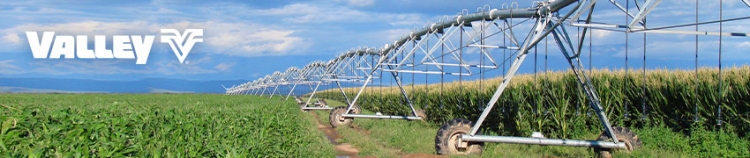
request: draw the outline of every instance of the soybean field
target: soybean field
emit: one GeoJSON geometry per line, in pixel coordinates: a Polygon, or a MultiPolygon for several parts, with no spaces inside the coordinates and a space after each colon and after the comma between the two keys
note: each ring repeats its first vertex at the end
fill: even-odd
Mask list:
{"type": "Polygon", "coordinates": [[[232,96],[208,94],[1,94],[0,99],[0,120],[2,124],[0,132],[0,157],[334,157],[333,149],[322,134],[315,129],[314,120],[310,115],[301,115],[301,111],[291,102],[285,102],[277,98],[270,99],[253,96],[232,96]]]}

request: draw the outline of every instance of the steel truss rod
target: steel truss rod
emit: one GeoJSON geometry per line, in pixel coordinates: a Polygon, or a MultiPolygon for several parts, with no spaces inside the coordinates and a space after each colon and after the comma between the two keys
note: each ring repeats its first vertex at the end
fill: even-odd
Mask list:
{"type": "Polygon", "coordinates": [[[402,116],[384,115],[371,115],[353,114],[344,114],[341,116],[349,118],[363,118],[382,119],[395,119],[414,120],[420,120],[425,118],[421,118],[415,115],[416,116],[402,116]]]}
{"type": "MultiPolygon", "coordinates": [[[[681,24],[646,28],[644,19],[652,12],[661,1],[662,0],[646,0],[642,5],[639,1],[635,1],[638,12],[634,15],[621,5],[614,0],[608,0],[627,16],[633,19],[629,23],[623,24],[591,23],[589,23],[590,19],[584,20],[578,20],[578,17],[588,11],[593,10],[594,5],[598,2],[594,0],[589,1],[585,0],[580,2],[585,3],[585,7],[580,8],[576,10],[577,13],[570,20],[570,26],[581,27],[601,30],[616,31],[622,31],[631,33],[640,32],[649,33],[670,34],[693,35],[724,36],[750,37],[750,33],[746,32],[725,32],[719,31],[720,32],[689,30],[670,30],[674,28],[711,24],[725,22],[750,19],[750,16],[739,17],[735,18],[714,20],[715,21],[700,22],[685,24],[681,24]],[[640,26],[635,26],[636,22],[640,24],[640,26]],[[581,24],[580,22],[586,22],[585,24],[581,24]]],[[[741,0],[749,7],[750,7],[750,0],[741,0]]]]}
{"type": "Polygon", "coordinates": [[[589,103],[590,107],[596,112],[599,118],[602,125],[613,140],[618,140],[616,136],[613,132],[611,125],[602,106],[601,105],[600,100],[591,82],[591,80],[585,72],[585,68],[583,68],[583,65],[580,60],[580,49],[575,50],[567,33],[563,26],[558,27],[560,28],[552,28],[553,37],[558,45],[562,52],[565,56],[578,80],[579,83],[582,87],[586,93],[589,103]],[[573,55],[569,54],[573,51],[573,55]]]}
{"type": "Polygon", "coordinates": [[[359,48],[361,49],[352,50],[341,55],[331,60],[326,64],[319,64],[318,67],[322,67],[319,76],[320,76],[319,81],[313,90],[306,104],[309,104],[313,96],[315,96],[319,89],[320,85],[325,82],[334,82],[345,98],[349,108],[353,105],[343,89],[343,87],[340,82],[360,82],[363,77],[358,72],[368,68],[374,68],[372,63],[368,63],[367,57],[372,56],[380,56],[379,51],[380,50],[367,48],[359,48]],[[351,74],[353,76],[346,76],[351,74]]]}
{"type": "MultiPolygon", "coordinates": [[[[479,128],[498,100],[516,72],[522,63],[525,59],[528,52],[531,47],[538,42],[545,36],[549,33],[546,29],[550,19],[548,18],[538,18],[536,24],[532,29],[532,33],[526,38],[522,47],[519,51],[518,55],[512,64],[501,84],[500,84],[475,124],[475,125],[469,135],[474,135],[478,132],[479,128]]],[[[556,25],[552,28],[557,27],[556,25]]]]}
{"type": "Polygon", "coordinates": [[[471,142],[489,142],[506,143],[525,144],[546,145],[567,146],[590,147],[613,148],[627,148],[626,143],[618,143],[605,141],[585,140],[558,139],[538,138],[511,137],[505,136],[495,136],[473,135],[465,135],[461,135],[461,140],[471,142]]]}
{"type": "MultiPolygon", "coordinates": [[[[693,35],[697,35],[720,36],[731,36],[746,37],[750,37],[750,33],[734,32],[721,32],[699,31],[693,31],[675,30],[653,29],[645,29],[642,27],[633,27],[637,29],[630,32],[640,32],[653,33],[670,34],[693,35]]],[[[594,29],[624,32],[628,30],[613,30],[616,29],[625,29],[626,27],[625,25],[607,24],[580,24],[572,23],[571,26],[578,27],[582,27],[594,29]]],[[[750,17],[744,17],[741,19],[750,19],[750,17]]],[[[688,25],[693,25],[692,23],[688,25]]],[[[670,26],[666,28],[671,28],[670,26]]]]}
{"type": "Polygon", "coordinates": [[[330,107],[303,107],[300,109],[305,110],[330,110],[334,108],[330,107]]]}
{"type": "MultiPolygon", "coordinates": [[[[551,2],[545,7],[541,7],[537,9],[519,9],[515,8],[503,9],[500,10],[496,9],[486,12],[463,15],[458,16],[452,20],[448,20],[436,23],[417,31],[411,33],[411,37],[404,37],[398,40],[392,45],[386,45],[382,50],[382,55],[375,67],[380,67],[385,64],[385,62],[388,58],[390,52],[410,40],[414,36],[418,36],[420,37],[426,35],[430,32],[434,32],[455,26],[460,26],[467,22],[485,20],[492,20],[498,18],[504,19],[505,18],[531,18],[540,17],[540,14],[548,14],[556,11],[577,1],[575,0],[556,0],[558,1],[551,2]]],[[[366,87],[372,80],[373,74],[378,70],[374,69],[371,70],[367,79],[360,88],[357,94],[352,101],[352,104],[356,103],[366,87]]],[[[523,53],[517,58],[522,61],[525,57],[525,53],[523,53]]],[[[526,47],[522,47],[521,51],[524,52],[529,51],[524,49],[529,49],[528,44],[526,47]]],[[[490,112],[486,109],[483,113],[484,117],[490,112]]],[[[498,96],[493,98],[496,103],[499,93],[498,96]]],[[[535,45],[538,41],[532,43],[535,45]]],[[[519,62],[517,66],[521,66],[519,62]]],[[[352,109],[350,106],[348,110],[352,109]]],[[[550,33],[546,32],[545,35],[550,33]]],[[[566,17],[570,15],[569,13],[566,17]]],[[[475,131],[471,133],[476,133],[475,131]]]]}
{"type": "MultiPolygon", "coordinates": [[[[602,109],[598,98],[588,77],[582,72],[579,71],[583,67],[580,61],[579,56],[580,52],[576,50],[564,29],[560,24],[578,9],[582,4],[582,3],[578,5],[570,12],[556,22],[551,21],[553,14],[549,11],[546,16],[540,16],[537,20],[536,24],[533,28],[531,33],[527,37],[522,47],[502,83],[500,84],[470,132],[466,138],[470,141],[474,135],[475,136],[483,122],[496,103],[526,57],[530,48],[534,46],[550,33],[552,33],[561,50],[566,57],[579,80],[579,84],[586,90],[587,97],[590,101],[590,105],[597,113],[606,132],[613,140],[617,140],[616,136],[613,134],[611,126],[602,109]],[[571,50],[575,55],[569,55],[571,50]],[[575,65],[572,60],[577,60],[575,65]]],[[[614,141],[614,145],[618,144],[617,141],[614,141]]],[[[484,141],[493,141],[488,139],[484,141]]]]}

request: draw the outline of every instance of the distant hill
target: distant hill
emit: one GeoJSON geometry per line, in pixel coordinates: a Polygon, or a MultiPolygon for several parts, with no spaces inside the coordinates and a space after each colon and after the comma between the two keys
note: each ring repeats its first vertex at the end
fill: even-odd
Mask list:
{"type": "Polygon", "coordinates": [[[21,93],[224,93],[225,91],[221,85],[229,86],[242,84],[248,81],[245,80],[190,80],[180,79],[158,78],[147,78],[139,80],[129,81],[105,80],[77,79],[42,78],[0,78],[0,92],[21,93]]]}

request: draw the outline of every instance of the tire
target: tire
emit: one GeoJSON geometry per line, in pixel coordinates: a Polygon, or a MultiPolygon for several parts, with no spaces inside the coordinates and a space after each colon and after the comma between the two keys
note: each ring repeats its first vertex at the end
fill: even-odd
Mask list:
{"type": "Polygon", "coordinates": [[[296,96],[294,97],[295,99],[298,103],[299,105],[299,103],[303,103],[302,97],[301,99],[299,96],[296,96]]]}
{"type": "Polygon", "coordinates": [[[322,107],[327,107],[328,106],[327,102],[323,99],[321,99],[318,101],[319,105],[317,106],[322,107]]]}
{"type": "Polygon", "coordinates": [[[343,106],[339,106],[331,110],[329,117],[330,124],[331,124],[333,128],[335,128],[339,126],[349,126],[353,122],[353,118],[345,118],[340,115],[346,114],[347,107],[343,106]]]}
{"type": "MultiPolygon", "coordinates": [[[[614,135],[617,137],[618,141],[624,143],[628,147],[623,151],[629,152],[642,147],[642,142],[639,138],[638,135],[633,132],[629,129],[625,127],[612,127],[614,135]]],[[[608,158],[612,158],[612,152],[617,149],[598,148],[594,148],[594,151],[597,157],[608,158]]],[[[604,141],[612,141],[608,134],[604,131],[597,140],[604,141]]]]}
{"type": "Polygon", "coordinates": [[[467,148],[459,148],[457,143],[459,138],[461,134],[466,134],[470,133],[473,123],[467,119],[457,118],[443,124],[438,131],[435,140],[435,145],[437,154],[442,155],[481,155],[483,143],[468,142],[467,148]]]}
{"type": "Polygon", "coordinates": [[[417,115],[416,116],[420,117],[422,121],[426,121],[427,114],[426,116],[425,110],[419,109],[417,109],[416,112],[417,115]]]}
{"type": "Polygon", "coordinates": [[[300,109],[305,112],[310,110],[306,110],[302,108],[305,108],[306,106],[306,104],[305,103],[299,103],[300,109]]]}
{"type": "Polygon", "coordinates": [[[361,106],[360,106],[356,104],[354,104],[352,108],[352,114],[361,114],[362,110],[361,106]]]}

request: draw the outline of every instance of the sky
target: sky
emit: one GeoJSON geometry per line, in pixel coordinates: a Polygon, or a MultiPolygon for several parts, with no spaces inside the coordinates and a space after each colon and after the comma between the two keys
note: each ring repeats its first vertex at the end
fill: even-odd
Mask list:
{"type": "MultiPolygon", "coordinates": [[[[181,1],[159,0],[101,1],[40,1],[36,0],[20,1],[0,1],[0,78],[57,78],[111,80],[136,80],[146,78],[170,78],[196,80],[214,80],[237,79],[250,81],[278,71],[283,71],[292,66],[301,67],[315,60],[328,60],[350,49],[361,47],[380,47],[408,34],[416,28],[420,28],[445,16],[452,16],[464,9],[472,10],[487,5],[493,8],[499,8],[515,1],[479,0],[326,0],[224,1],[181,1]],[[166,28],[182,30],[190,28],[204,29],[203,42],[196,44],[183,63],[179,62],[168,45],[155,43],[146,65],[136,65],[133,59],[33,59],[25,31],[55,31],[57,35],[159,35],[159,30],[166,28]]],[[[643,34],[631,34],[627,46],[630,69],[642,66],[644,44],[647,51],[647,68],[692,69],[695,63],[695,38],[690,35],[648,35],[649,41],[643,42],[643,34]]],[[[593,31],[592,47],[593,58],[591,67],[616,69],[625,66],[625,42],[623,32],[593,31]]],[[[653,26],[695,22],[695,0],[676,0],[661,3],[652,14],[656,20],[652,20],[653,26]]],[[[750,63],[750,40],[746,37],[724,37],[722,45],[723,66],[744,65],[750,63]]],[[[699,41],[699,66],[718,67],[718,36],[700,36],[699,41]]],[[[724,19],[749,15],[750,8],[740,1],[726,1],[723,6],[724,19]]],[[[718,1],[702,1],[699,5],[699,19],[705,21],[718,19],[718,1]]],[[[601,2],[608,5],[596,12],[593,19],[603,21],[615,21],[623,18],[610,4],[601,2]]],[[[748,20],[724,23],[723,30],[730,32],[750,32],[747,28],[748,20]]],[[[560,70],[567,69],[560,55],[550,55],[551,69],[560,70]]],[[[516,1],[519,7],[529,7],[532,1],[516,1]]],[[[718,24],[700,26],[703,30],[716,30],[718,24]]],[[[532,69],[523,69],[523,73],[532,73],[532,69]]]]}

